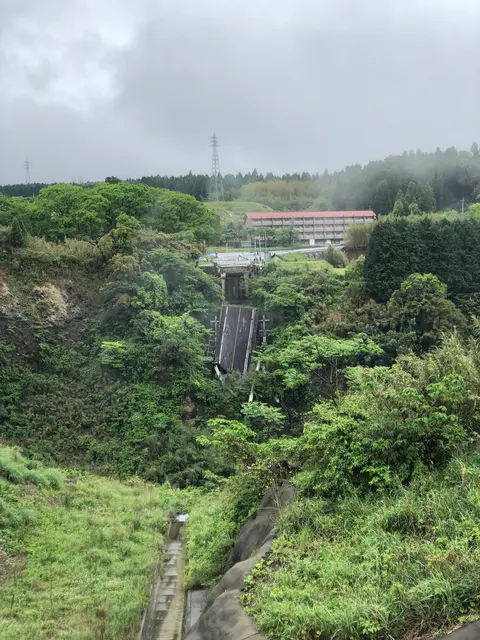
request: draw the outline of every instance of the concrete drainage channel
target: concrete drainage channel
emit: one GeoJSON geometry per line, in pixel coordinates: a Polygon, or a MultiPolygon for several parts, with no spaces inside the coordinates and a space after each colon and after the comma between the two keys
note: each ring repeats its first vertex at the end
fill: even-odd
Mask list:
{"type": "Polygon", "coordinates": [[[187,514],[177,515],[175,520],[170,523],[165,550],[165,562],[159,566],[153,580],[150,602],[145,612],[138,640],[181,640],[195,623],[201,615],[206,598],[206,591],[201,590],[191,591],[185,594],[183,586],[184,565],[183,526],[188,518],[187,514]]]}

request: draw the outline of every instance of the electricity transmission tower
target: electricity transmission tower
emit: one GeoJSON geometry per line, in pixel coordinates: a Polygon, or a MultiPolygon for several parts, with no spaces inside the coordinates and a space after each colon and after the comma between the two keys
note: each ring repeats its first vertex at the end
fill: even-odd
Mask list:
{"type": "Polygon", "coordinates": [[[214,133],[211,139],[212,153],[212,165],[210,181],[210,190],[209,194],[210,200],[217,201],[221,200],[223,197],[223,190],[222,179],[220,171],[218,148],[219,144],[218,138],[214,133]]]}
{"type": "Polygon", "coordinates": [[[31,180],[30,173],[31,163],[27,158],[24,163],[25,173],[25,184],[30,184],[31,180]]]}

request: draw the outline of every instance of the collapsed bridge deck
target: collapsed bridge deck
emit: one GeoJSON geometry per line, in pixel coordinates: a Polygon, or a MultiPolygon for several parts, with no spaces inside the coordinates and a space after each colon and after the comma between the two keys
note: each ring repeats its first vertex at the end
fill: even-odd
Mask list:
{"type": "Polygon", "coordinates": [[[222,307],[218,328],[217,337],[214,353],[214,364],[220,368],[223,373],[229,373],[233,371],[238,371],[243,375],[247,372],[251,353],[256,347],[258,323],[258,309],[226,305],[222,307]]]}

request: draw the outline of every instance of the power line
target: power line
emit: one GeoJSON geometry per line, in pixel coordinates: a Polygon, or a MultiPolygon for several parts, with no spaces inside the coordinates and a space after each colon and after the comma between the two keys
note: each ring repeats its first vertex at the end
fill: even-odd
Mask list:
{"type": "Polygon", "coordinates": [[[29,185],[31,182],[30,170],[31,166],[31,162],[27,158],[24,163],[25,173],[25,184],[29,185]]]}
{"type": "Polygon", "coordinates": [[[223,188],[222,179],[220,171],[219,156],[218,152],[219,140],[215,133],[214,133],[211,139],[212,153],[212,164],[210,182],[210,200],[218,201],[223,198],[223,188]]]}

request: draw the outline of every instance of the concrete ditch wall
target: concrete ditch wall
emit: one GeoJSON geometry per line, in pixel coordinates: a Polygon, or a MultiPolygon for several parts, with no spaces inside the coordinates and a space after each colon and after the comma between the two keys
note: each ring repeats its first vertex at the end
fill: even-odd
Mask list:
{"type": "Polygon", "coordinates": [[[184,568],[184,552],[182,536],[182,525],[184,521],[183,516],[178,516],[177,520],[170,525],[164,552],[164,563],[160,565],[155,574],[152,586],[150,601],[145,613],[138,639],[143,640],[180,640],[181,636],[185,596],[183,584],[184,568]]]}

